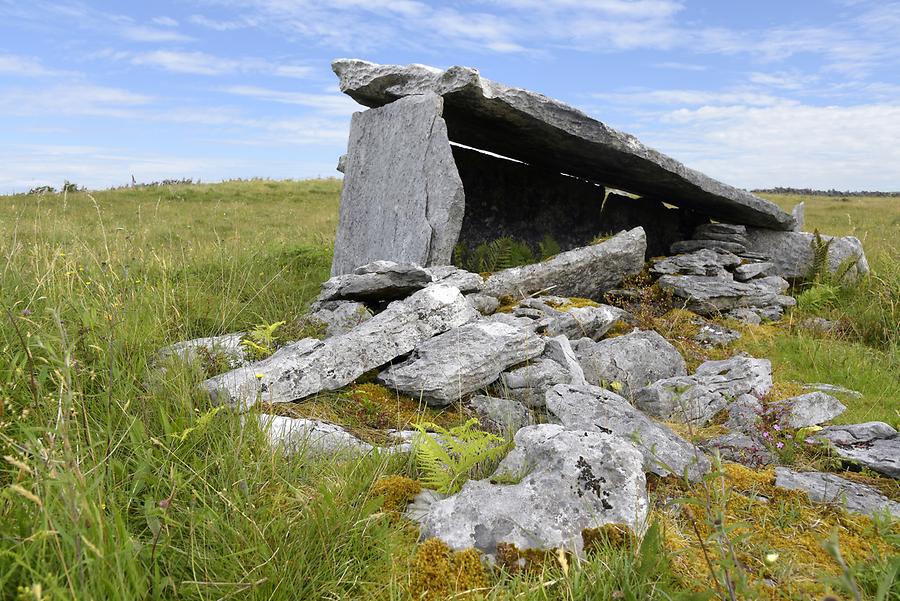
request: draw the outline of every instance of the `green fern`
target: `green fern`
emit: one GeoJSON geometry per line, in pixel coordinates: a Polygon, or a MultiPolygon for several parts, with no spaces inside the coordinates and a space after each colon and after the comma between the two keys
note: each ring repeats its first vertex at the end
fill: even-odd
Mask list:
{"type": "Polygon", "coordinates": [[[246,337],[241,340],[241,344],[244,348],[252,360],[257,361],[264,359],[271,355],[276,349],[276,344],[278,337],[275,332],[287,322],[281,321],[271,324],[259,324],[249,331],[246,337]]]}
{"type": "Polygon", "coordinates": [[[830,247],[834,239],[824,240],[817,229],[814,232],[814,237],[811,242],[811,247],[813,258],[809,273],[806,279],[811,283],[817,283],[822,281],[828,279],[830,274],[829,269],[828,256],[830,247]]]}
{"type": "Polygon", "coordinates": [[[495,462],[504,456],[512,442],[493,434],[477,429],[479,422],[475,417],[463,424],[449,429],[431,423],[413,424],[419,433],[414,442],[416,466],[421,474],[420,481],[426,486],[446,494],[453,494],[459,491],[465,481],[471,477],[478,476],[495,462]],[[435,431],[436,436],[429,434],[425,428],[435,431]]]}
{"type": "Polygon", "coordinates": [[[472,249],[466,248],[464,244],[457,244],[454,250],[454,265],[472,272],[484,273],[531,264],[558,253],[561,249],[554,239],[547,234],[539,245],[537,254],[524,242],[508,236],[485,242],[472,249]]]}
{"type": "Polygon", "coordinates": [[[539,244],[539,248],[540,256],[542,261],[560,253],[561,251],[561,247],[553,237],[548,234],[547,233],[539,244]]]}

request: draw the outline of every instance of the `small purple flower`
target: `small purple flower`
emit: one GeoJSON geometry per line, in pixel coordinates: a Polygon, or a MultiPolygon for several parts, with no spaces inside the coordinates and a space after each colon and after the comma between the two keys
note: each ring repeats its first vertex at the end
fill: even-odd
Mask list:
{"type": "Polygon", "coordinates": [[[773,427],[776,431],[780,431],[781,430],[781,426],[777,423],[773,425],[773,427]]]}
{"type": "Polygon", "coordinates": [[[769,433],[766,431],[765,430],[762,434],[763,437],[768,439],[769,437],[769,433]]]}
{"type": "Polygon", "coordinates": [[[776,447],[780,449],[784,447],[784,443],[780,441],[779,440],[776,444],[776,447]]]}

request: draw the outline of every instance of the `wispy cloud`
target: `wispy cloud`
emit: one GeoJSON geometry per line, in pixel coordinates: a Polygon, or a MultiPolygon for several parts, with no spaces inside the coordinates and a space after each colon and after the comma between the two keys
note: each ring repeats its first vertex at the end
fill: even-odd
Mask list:
{"type": "Polygon", "coordinates": [[[0,54],[0,73],[9,75],[13,75],[29,77],[39,77],[59,75],[60,72],[46,68],[39,60],[32,58],[9,54],[0,54]]]}
{"type": "MultiPolygon", "coordinates": [[[[189,52],[169,50],[157,50],[149,52],[130,55],[130,62],[135,65],[156,67],[170,72],[200,75],[216,76],[243,73],[262,73],[284,77],[301,78],[310,76],[314,70],[307,65],[279,64],[257,58],[231,58],[221,57],[201,52],[189,52]]],[[[120,57],[129,57],[126,53],[120,57]]]]}
{"type": "Polygon", "coordinates": [[[285,104],[291,104],[316,108],[324,114],[335,115],[349,115],[362,108],[346,96],[340,93],[326,94],[320,94],[296,92],[290,92],[251,86],[229,86],[221,89],[226,93],[240,96],[249,97],[285,104]]]}

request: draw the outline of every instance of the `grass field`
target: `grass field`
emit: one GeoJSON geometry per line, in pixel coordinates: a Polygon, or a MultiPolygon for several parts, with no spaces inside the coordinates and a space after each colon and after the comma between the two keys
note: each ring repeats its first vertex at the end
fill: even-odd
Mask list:
{"type": "MultiPolygon", "coordinates": [[[[253,180],[220,184],[138,188],[63,195],[0,197],[0,402],[0,599],[230,599],[406,599],[415,588],[416,534],[369,493],[374,482],[386,474],[415,475],[407,461],[374,457],[361,461],[319,461],[272,452],[260,431],[241,427],[239,416],[216,409],[195,389],[201,375],[190,366],[148,379],[153,353],[165,343],[240,330],[301,315],[329,272],[340,181],[275,182],[253,180]]],[[[778,382],[831,382],[864,392],[863,400],[848,399],[844,421],[884,420],[896,425],[900,416],[900,200],[887,198],[807,199],[807,227],[863,239],[874,274],[859,286],[844,291],[824,283],[800,295],[800,306],[785,325],[747,330],[741,347],[774,362],[778,382]],[[840,335],[825,337],[800,332],[795,321],[808,312],[841,320],[840,335]]],[[[494,599],[670,599],[711,585],[684,566],[686,559],[647,542],[643,549],[611,546],[584,564],[554,564],[534,574],[491,577],[485,596],[494,599]]],[[[833,524],[841,533],[850,569],[866,598],[874,598],[893,569],[897,529],[876,522],[809,514],[811,530],[833,524]]],[[[777,567],[754,571],[778,582],[804,581],[809,566],[784,547],[777,567]]],[[[849,591],[837,563],[821,566],[828,579],[814,583],[817,593],[849,591]]],[[[773,598],[808,598],[786,585],[773,598]]],[[[798,199],[772,197],[787,208],[798,199]]],[[[899,599],[896,588],[881,599],[899,599]]]]}

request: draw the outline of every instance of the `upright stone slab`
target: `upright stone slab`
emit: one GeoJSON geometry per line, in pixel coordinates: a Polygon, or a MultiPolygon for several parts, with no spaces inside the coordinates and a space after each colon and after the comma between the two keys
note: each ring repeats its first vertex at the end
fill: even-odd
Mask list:
{"type": "Polygon", "coordinates": [[[482,78],[476,69],[455,66],[443,71],[419,65],[380,65],[355,59],[338,59],[331,64],[340,79],[340,89],[365,106],[383,106],[400,98],[432,92],[444,97],[449,138],[456,142],[599,183],[686,208],[697,210],[722,221],[786,230],[793,228],[794,219],[773,203],[689,169],[679,162],[645,146],[634,137],[615,130],[572,107],[537,93],[510,87],[482,78]]]}
{"type": "Polygon", "coordinates": [[[432,92],[408,97],[383,107],[353,114],[331,275],[350,273],[358,266],[382,259],[428,266],[450,263],[462,222],[464,211],[463,187],[453,159],[445,122],[442,117],[443,100],[432,92]]]}

